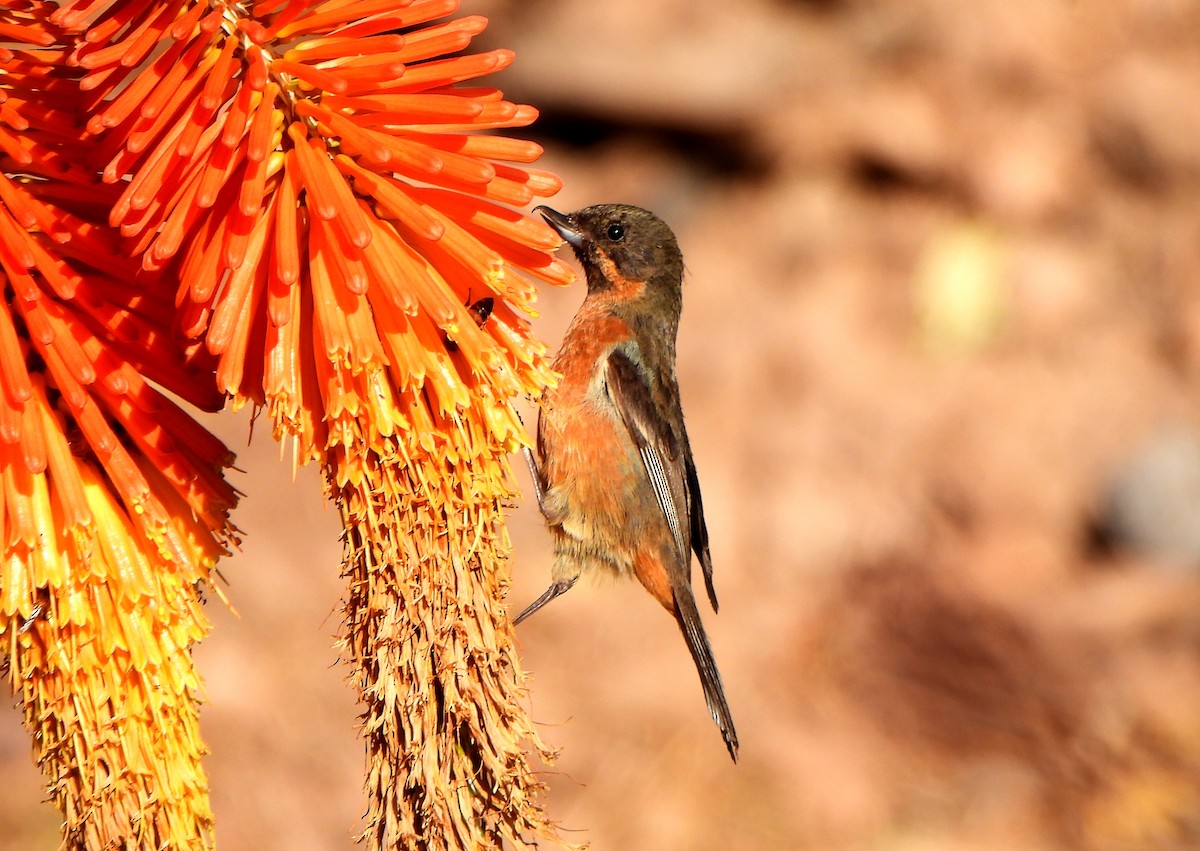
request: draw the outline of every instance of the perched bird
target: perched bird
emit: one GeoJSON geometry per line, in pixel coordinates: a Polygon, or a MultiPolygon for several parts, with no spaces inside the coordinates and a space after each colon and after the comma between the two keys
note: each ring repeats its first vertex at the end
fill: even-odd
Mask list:
{"type": "Polygon", "coordinates": [[[711,605],[717,609],[708,539],[697,476],[683,418],[675,369],[677,332],[681,312],[683,259],[671,229],[651,212],[628,205],[597,205],[566,215],[544,206],[536,208],[572,247],[586,275],[588,293],[569,328],[554,366],[563,378],[543,399],[537,442],[541,462],[526,452],[540,508],[554,537],[552,586],[515,619],[517,624],[574,585],[582,573],[593,571],[635,577],[675,617],[696,665],[709,708],[732,758],[736,760],[739,740],[691,586],[691,553],[699,559],[711,605]]]}

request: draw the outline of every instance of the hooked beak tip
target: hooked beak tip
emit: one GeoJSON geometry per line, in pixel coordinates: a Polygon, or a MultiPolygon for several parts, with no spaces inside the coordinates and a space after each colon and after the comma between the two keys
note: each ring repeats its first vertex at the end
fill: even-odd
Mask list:
{"type": "Polygon", "coordinates": [[[571,216],[559,212],[547,206],[542,205],[534,208],[533,212],[540,214],[545,220],[563,239],[574,247],[581,245],[583,237],[575,225],[571,216]]]}

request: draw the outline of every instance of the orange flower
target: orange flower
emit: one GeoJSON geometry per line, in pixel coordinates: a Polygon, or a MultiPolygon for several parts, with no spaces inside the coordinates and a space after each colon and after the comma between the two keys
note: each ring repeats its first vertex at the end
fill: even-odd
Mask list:
{"type": "Polygon", "coordinates": [[[553,378],[526,323],[538,283],[566,284],[572,272],[551,253],[560,240],[543,222],[512,209],[559,190],[559,179],[530,165],[542,152],[534,143],[479,132],[530,124],[535,110],[505,101],[499,90],[459,85],[508,66],[511,51],[459,55],[487,23],[480,16],[435,23],[458,8],[455,0],[267,0],[251,4],[179,0],[67,0],[49,17],[53,24],[80,34],[65,62],[77,70],[95,168],[120,192],[107,218],[126,238],[152,288],[175,282],[178,324],[216,359],[216,384],[236,402],[267,406],[278,436],[294,437],[298,462],[320,459],[346,529],[347,647],[365,709],[370,802],[365,833],[376,847],[494,846],[550,831],[524,747],[544,752],[522,703],[523,681],[504,611],[508,545],[501,512],[512,494],[506,455],[528,440],[510,404],[521,394],[538,394],[553,378]]]}
{"type": "MultiPolygon", "coordinates": [[[[84,70],[81,83],[93,108],[87,130],[100,136],[105,180],[115,183],[130,178],[110,214],[148,270],[172,269],[178,276],[181,322],[219,358],[218,385],[239,400],[269,405],[280,428],[298,437],[301,459],[320,457],[329,440],[326,417],[365,410],[378,434],[407,426],[406,399],[362,401],[375,391],[357,376],[387,371],[385,386],[417,392],[428,381],[446,411],[467,406],[469,390],[484,383],[499,401],[539,390],[550,377],[531,361],[527,326],[514,310],[529,311],[536,281],[566,283],[572,273],[550,253],[560,240],[543,222],[508,209],[558,191],[559,179],[527,166],[542,153],[537,144],[474,132],[529,124],[534,109],[506,102],[497,90],[457,88],[454,84],[507,67],[514,55],[506,50],[438,59],[466,47],[487,23],[481,16],[430,24],[458,7],[442,0],[313,3],[275,0],[246,7],[173,2],[112,3],[67,2],[51,18],[68,29],[91,21],[68,61],[84,70]],[[482,330],[473,322],[467,308],[480,298],[494,298],[497,307],[482,330]],[[451,353],[439,341],[445,334],[458,345],[451,353]]],[[[519,438],[518,425],[487,412],[507,442],[519,438]]]]}
{"type": "Polygon", "coordinates": [[[54,65],[65,57],[44,5],[12,12],[4,35],[49,48],[7,50],[0,90],[0,325],[0,638],[51,797],[63,812],[68,841],[93,847],[182,847],[210,836],[211,822],[197,723],[199,679],[187,651],[209,629],[198,598],[234,534],[227,517],[236,495],[220,474],[233,456],[147,379],[204,408],[220,407],[211,376],[184,367],[183,352],[168,332],[171,303],[129,286],[137,265],[122,255],[115,235],[87,221],[111,206],[117,196],[87,169],[73,110],[80,104],[79,88],[54,65]]]}

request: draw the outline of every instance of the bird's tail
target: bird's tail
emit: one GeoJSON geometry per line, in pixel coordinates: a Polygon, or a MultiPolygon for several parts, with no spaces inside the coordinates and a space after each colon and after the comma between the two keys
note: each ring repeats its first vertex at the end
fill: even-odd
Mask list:
{"type": "Polygon", "coordinates": [[[691,588],[684,585],[674,589],[676,618],[697,668],[709,710],[723,737],[731,758],[737,762],[738,740],[731,712],[725,696],[721,678],[712,653],[691,588]]]}

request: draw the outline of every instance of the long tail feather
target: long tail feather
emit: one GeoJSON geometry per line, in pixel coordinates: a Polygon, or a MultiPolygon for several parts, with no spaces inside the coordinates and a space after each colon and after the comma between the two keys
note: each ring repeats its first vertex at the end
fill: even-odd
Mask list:
{"type": "Polygon", "coordinates": [[[726,699],[721,679],[699,613],[694,596],[689,586],[683,585],[674,589],[676,618],[697,668],[709,710],[722,735],[732,760],[737,762],[738,740],[730,708],[726,699]]]}

